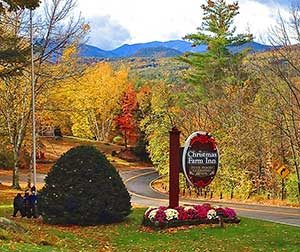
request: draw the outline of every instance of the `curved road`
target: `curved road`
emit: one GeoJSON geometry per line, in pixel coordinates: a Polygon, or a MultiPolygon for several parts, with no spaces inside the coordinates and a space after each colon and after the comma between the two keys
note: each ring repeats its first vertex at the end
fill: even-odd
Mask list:
{"type": "MultiPolygon", "coordinates": [[[[300,227],[300,208],[281,207],[273,206],[267,206],[254,204],[232,203],[220,201],[200,200],[184,199],[180,199],[180,204],[197,204],[207,202],[224,207],[230,207],[234,208],[239,216],[258,219],[265,220],[288,225],[296,226],[300,227]]],[[[152,181],[158,177],[157,173],[154,169],[148,168],[150,169],[145,169],[132,171],[122,172],[121,175],[132,197],[132,202],[140,205],[147,206],[153,206],[168,205],[168,195],[155,191],[149,185],[152,181]]]]}
{"type": "MultiPolygon", "coordinates": [[[[281,207],[273,206],[267,206],[251,204],[233,203],[218,201],[184,199],[180,199],[180,204],[197,204],[207,202],[224,207],[231,207],[235,209],[239,216],[252,218],[265,220],[300,227],[300,208],[281,207]]],[[[128,190],[131,195],[131,199],[132,203],[147,207],[150,206],[155,206],[168,205],[168,195],[153,190],[150,186],[151,181],[152,181],[158,177],[157,172],[152,168],[147,168],[143,169],[138,169],[127,171],[120,171],[120,175],[125,183],[128,190]]],[[[0,176],[0,182],[11,183],[11,176],[0,176]]],[[[44,181],[45,175],[41,174],[37,174],[37,181],[42,183],[44,181]]],[[[27,181],[27,176],[20,175],[20,181],[27,181]]]]}

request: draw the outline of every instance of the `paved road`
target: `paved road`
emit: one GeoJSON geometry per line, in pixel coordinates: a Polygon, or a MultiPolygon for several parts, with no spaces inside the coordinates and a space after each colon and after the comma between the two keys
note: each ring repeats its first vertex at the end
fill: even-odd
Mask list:
{"type": "MultiPolygon", "coordinates": [[[[148,169],[143,169],[119,172],[128,189],[132,197],[132,203],[144,206],[153,206],[168,205],[168,195],[158,192],[153,190],[149,185],[158,175],[153,168],[146,168],[148,169]]],[[[255,205],[236,203],[231,203],[220,201],[211,201],[207,200],[204,202],[209,202],[224,207],[231,207],[236,210],[239,216],[259,219],[271,221],[300,227],[300,208],[279,207],[255,205]]],[[[194,200],[180,199],[180,204],[196,204],[203,203],[203,200],[194,200]]],[[[12,178],[8,176],[0,176],[0,182],[10,183],[12,178]]],[[[37,181],[42,183],[44,181],[45,175],[41,174],[37,174],[37,181]]],[[[27,182],[27,176],[20,175],[20,181],[27,182]]]]}
{"type": "MultiPolygon", "coordinates": [[[[300,227],[300,208],[281,207],[273,206],[267,206],[251,204],[234,203],[230,203],[222,201],[214,201],[204,200],[207,202],[224,207],[230,207],[234,208],[237,212],[239,216],[252,218],[265,220],[274,222],[279,223],[291,225],[300,227]]],[[[125,181],[127,187],[132,196],[132,202],[142,205],[147,206],[152,205],[150,206],[168,205],[168,195],[158,192],[153,190],[149,185],[158,175],[153,169],[144,169],[142,170],[134,171],[130,171],[122,174],[125,181]]],[[[196,204],[203,203],[203,200],[194,200],[180,199],[180,204],[196,204]]]]}

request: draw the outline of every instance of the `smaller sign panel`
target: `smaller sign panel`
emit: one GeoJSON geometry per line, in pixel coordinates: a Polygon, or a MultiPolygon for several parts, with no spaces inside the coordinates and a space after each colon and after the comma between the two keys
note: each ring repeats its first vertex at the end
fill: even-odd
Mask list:
{"type": "Polygon", "coordinates": [[[286,178],[289,174],[289,169],[283,165],[279,167],[276,171],[281,177],[282,179],[286,178]]]}
{"type": "Polygon", "coordinates": [[[185,143],[184,150],[183,148],[182,163],[183,171],[187,180],[190,184],[200,188],[203,188],[210,184],[216,174],[219,162],[219,156],[218,151],[215,140],[208,132],[195,132],[189,136],[185,143]]]}

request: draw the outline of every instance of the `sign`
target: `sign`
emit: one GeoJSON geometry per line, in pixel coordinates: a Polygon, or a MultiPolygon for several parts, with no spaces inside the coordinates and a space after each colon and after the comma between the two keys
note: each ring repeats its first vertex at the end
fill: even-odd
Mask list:
{"type": "Polygon", "coordinates": [[[283,165],[279,167],[276,171],[281,177],[282,179],[286,178],[289,174],[289,172],[288,168],[283,165]]]}
{"type": "Polygon", "coordinates": [[[201,188],[203,188],[210,184],[215,176],[218,168],[219,162],[219,155],[215,140],[209,133],[199,131],[195,132],[189,136],[185,143],[182,156],[182,165],[183,171],[188,182],[192,185],[201,188]]]}

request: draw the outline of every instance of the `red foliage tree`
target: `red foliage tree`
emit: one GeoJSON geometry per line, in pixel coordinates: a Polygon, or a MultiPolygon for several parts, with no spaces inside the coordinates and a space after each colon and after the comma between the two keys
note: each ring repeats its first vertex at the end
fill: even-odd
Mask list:
{"type": "Polygon", "coordinates": [[[130,84],[124,94],[121,100],[121,109],[122,111],[120,115],[116,118],[117,124],[122,132],[124,137],[124,141],[125,147],[127,150],[128,140],[128,139],[136,133],[137,127],[137,123],[135,117],[135,111],[136,113],[138,107],[137,98],[136,92],[133,87],[132,84],[130,84]]]}

